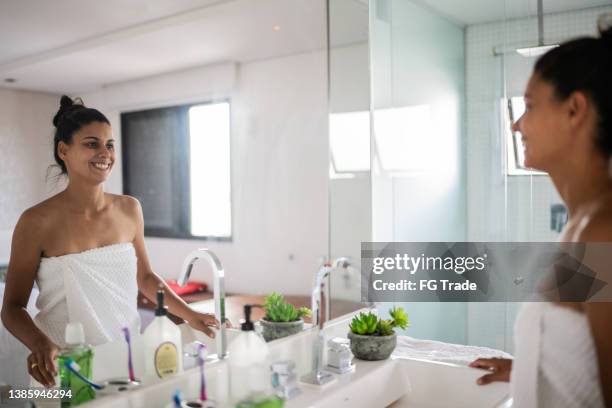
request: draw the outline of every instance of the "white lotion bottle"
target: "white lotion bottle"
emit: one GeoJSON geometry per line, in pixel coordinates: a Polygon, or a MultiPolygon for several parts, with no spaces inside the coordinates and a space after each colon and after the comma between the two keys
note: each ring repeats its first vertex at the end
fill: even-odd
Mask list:
{"type": "Polygon", "coordinates": [[[160,289],[157,293],[157,305],[155,311],[156,316],[146,329],[143,335],[144,352],[145,360],[145,378],[165,378],[180,372],[182,372],[182,365],[183,361],[181,330],[167,316],[167,306],[164,305],[164,292],[160,289]]]}
{"type": "Polygon", "coordinates": [[[242,332],[237,337],[228,347],[228,357],[230,384],[230,400],[233,405],[239,402],[255,398],[256,399],[263,397],[268,394],[271,386],[271,376],[268,361],[268,347],[266,343],[254,330],[254,325],[250,319],[252,305],[244,305],[245,322],[241,324],[241,328],[242,332]]]}

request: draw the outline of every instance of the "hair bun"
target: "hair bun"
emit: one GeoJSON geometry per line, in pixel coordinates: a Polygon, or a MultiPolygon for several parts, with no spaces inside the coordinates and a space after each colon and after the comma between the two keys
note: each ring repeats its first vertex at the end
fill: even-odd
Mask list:
{"type": "Polygon", "coordinates": [[[609,45],[612,46],[612,13],[605,13],[600,15],[598,19],[598,29],[600,34],[600,38],[604,41],[609,45]]]}
{"type": "Polygon", "coordinates": [[[53,119],[53,125],[57,128],[59,124],[69,112],[75,111],[75,108],[83,108],[83,101],[79,98],[72,99],[66,95],[62,95],[60,102],[60,108],[56,114],[53,119]]]}
{"type": "Polygon", "coordinates": [[[72,99],[66,95],[62,95],[60,102],[60,107],[62,108],[72,106],[74,103],[72,99]]]}

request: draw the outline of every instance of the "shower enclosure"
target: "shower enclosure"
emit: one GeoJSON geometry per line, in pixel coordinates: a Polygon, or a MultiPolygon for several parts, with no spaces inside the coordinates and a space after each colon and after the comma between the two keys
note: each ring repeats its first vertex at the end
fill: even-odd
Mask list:
{"type": "MultiPolygon", "coordinates": [[[[350,253],[358,257],[360,241],[523,242],[555,241],[566,220],[565,209],[548,176],[524,167],[519,135],[511,133],[510,124],[520,116],[524,108],[522,96],[541,45],[554,45],[576,36],[596,34],[596,21],[599,14],[612,11],[612,2],[608,0],[586,0],[578,2],[559,2],[531,0],[459,0],[451,2],[436,0],[352,0],[353,7],[367,8],[367,53],[341,54],[330,45],[330,140],[331,144],[330,197],[330,255],[350,253]],[[368,87],[363,89],[364,73],[352,78],[369,105],[339,107],[334,103],[342,93],[339,82],[349,80],[336,69],[342,65],[363,71],[366,58],[368,87]],[[364,150],[369,154],[369,164],[363,161],[364,150]]],[[[410,316],[411,327],[404,333],[413,337],[492,347],[513,352],[512,330],[519,303],[402,303],[410,316]]],[[[359,299],[359,293],[346,288],[347,278],[337,277],[338,281],[332,282],[334,297],[359,299]]],[[[330,0],[330,43],[341,32],[339,10],[334,9],[334,0],[330,0]]],[[[379,306],[384,309],[394,305],[386,303],[379,306]]]]}

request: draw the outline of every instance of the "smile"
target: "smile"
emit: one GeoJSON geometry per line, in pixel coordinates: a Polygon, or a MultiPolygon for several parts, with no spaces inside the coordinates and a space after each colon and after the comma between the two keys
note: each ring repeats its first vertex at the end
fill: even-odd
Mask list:
{"type": "Polygon", "coordinates": [[[106,170],[110,169],[111,165],[111,163],[94,163],[96,162],[90,164],[98,170],[106,170]]]}

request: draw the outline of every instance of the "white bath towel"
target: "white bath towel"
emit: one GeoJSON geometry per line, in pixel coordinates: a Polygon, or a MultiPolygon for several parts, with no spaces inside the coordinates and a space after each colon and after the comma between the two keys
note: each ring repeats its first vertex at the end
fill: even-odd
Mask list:
{"type": "Polygon", "coordinates": [[[548,407],[561,408],[579,407],[586,408],[604,407],[600,385],[596,352],[589,325],[585,315],[569,308],[545,302],[525,304],[516,320],[515,329],[515,356],[511,377],[511,389],[515,407],[522,408],[548,407]]]}
{"type": "Polygon", "coordinates": [[[36,305],[40,311],[35,317],[34,321],[57,345],[64,346],[64,335],[65,327],[68,322],[80,322],[83,326],[87,343],[96,346],[122,337],[121,327],[128,327],[132,333],[139,333],[140,320],[137,308],[137,297],[138,291],[136,278],[137,260],[132,243],[120,243],[89,250],[83,252],[54,257],[42,258],[36,278],[40,293],[36,305]]]}
{"type": "Polygon", "coordinates": [[[438,341],[417,339],[407,336],[397,336],[397,345],[393,353],[394,356],[415,358],[455,364],[466,366],[478,358],[505,358],[512,359],[511,355],[503,351],[485,347],[447,343],[438,341]]]}

